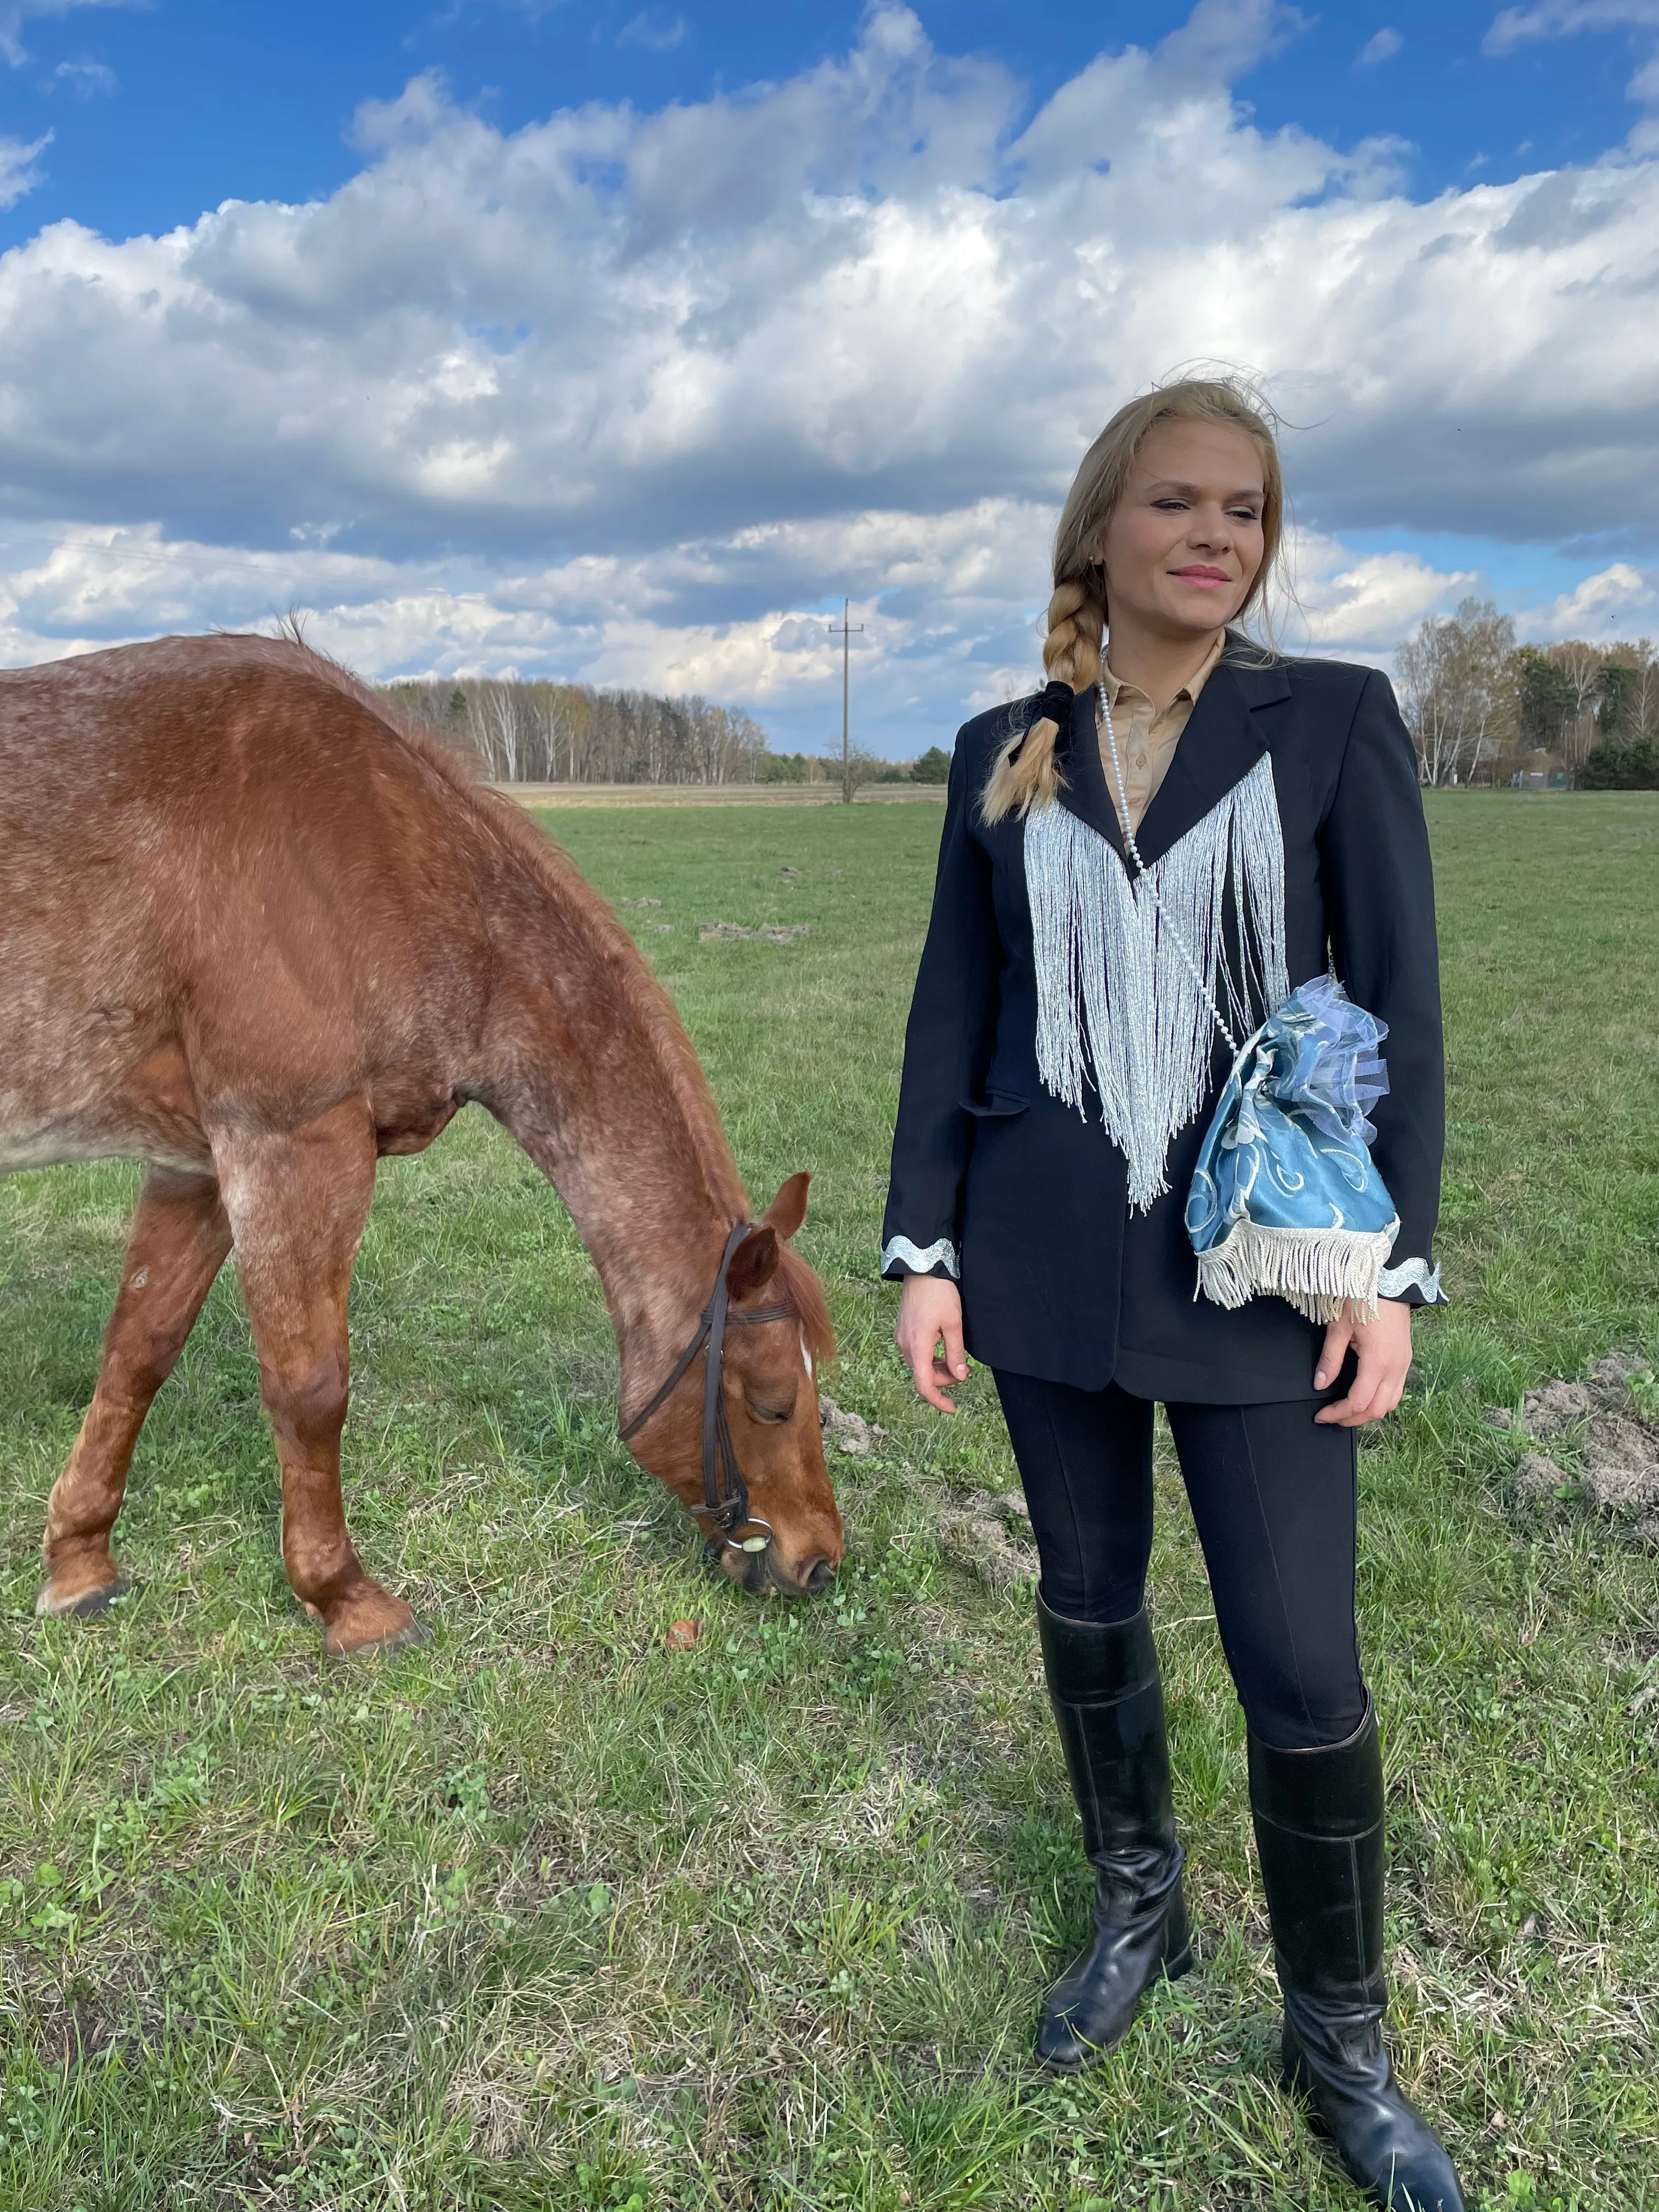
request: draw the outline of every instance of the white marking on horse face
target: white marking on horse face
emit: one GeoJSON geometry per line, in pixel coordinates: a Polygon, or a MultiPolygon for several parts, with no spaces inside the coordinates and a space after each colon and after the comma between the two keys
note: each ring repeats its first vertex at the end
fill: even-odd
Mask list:
{"type": "Polygon", "coordinates": [[[799,1339],[804,1364],[809,1381],[812,1382],[815,1379],[812,1362],[803,1328],[799,1332],[799,1339]]]}

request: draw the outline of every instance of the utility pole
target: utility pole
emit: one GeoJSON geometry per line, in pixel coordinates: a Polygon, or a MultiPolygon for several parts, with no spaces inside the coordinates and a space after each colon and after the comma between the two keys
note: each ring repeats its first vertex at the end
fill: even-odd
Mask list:
{"type": "Polygon", "coordinates": [[[850,626],[850,599],[844,599],[842,625],[830,625],[830,636],[840,635],[843,641],[843,702],[842,769],[843,802],[851,805],[854,792],[849,742],[850,635],[864,632],[865,625],[850,626]]]}

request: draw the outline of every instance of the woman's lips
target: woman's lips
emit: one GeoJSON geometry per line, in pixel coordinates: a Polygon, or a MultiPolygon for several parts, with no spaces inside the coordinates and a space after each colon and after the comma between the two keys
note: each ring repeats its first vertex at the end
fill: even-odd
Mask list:
{"type": "Polygon", "coordinates": [[[1170,572],[1179,580],[1204,586],[1216,586],[1228,585],[1231,580],[1225,572],[1206,566],[1194,566],[1170,572]]]}

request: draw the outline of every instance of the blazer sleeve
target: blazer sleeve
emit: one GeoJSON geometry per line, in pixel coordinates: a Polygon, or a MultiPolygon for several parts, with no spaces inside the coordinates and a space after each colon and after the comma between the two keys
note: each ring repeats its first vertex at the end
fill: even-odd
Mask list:
{"type": "Polygon", "coordinates": [[[918,1273],[959,1279],[963,1191],[972,1139],[972,1120],[958,1102],[981,1091],[994,1040],[998,1002],[999,948],[988,854],[970,835],[970,748],[959,733],[952,760],[931,918],[908,1024],[883,1241],[880,1273],[888,1280],[918,1273]]]}
{"type": "Polygon", "coordinates": [[[1386,677],[1374,671],[1361,690],[1335,793],[1322,835],[1322,878],[1328,924],[1337,971],[1351,998],[1389,1025],[1383,1052],[1390,1087],[1370,1111],[1377,1133],[1371,1153],[1400,1215],[1401,1230],[1379,1283],[1380,1295],[1416,1304],[1444,1303],[1432,1254],[1444,1143],[1443,1047],[1431,864],[1413,748],[1386,677]]]}

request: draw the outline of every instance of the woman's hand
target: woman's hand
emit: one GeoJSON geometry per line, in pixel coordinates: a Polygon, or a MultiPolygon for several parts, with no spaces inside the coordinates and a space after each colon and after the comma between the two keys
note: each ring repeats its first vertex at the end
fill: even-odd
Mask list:
{"type": "Polygon", "coordinates": [[[1316,1422],[1357,1427],[1383,1419],[1401,1400],[1412,1358],[1412,1309],[1407,1302],[1383,1298],[1378,1301],[1376,1317],[1370,1322],[1344,1319],[1328,1324],[1315,1374],[1316,1387],[1322,1390],[1336,1378],[1351,1344],[1358,1350],[1358,1369],[1347,1395],[1322,1407],[1315,1416],[1316,1422]]]}
{"type": "Polygon", "coordinates": [[[951,1382],[966,1379],[968,1364],[963,1346],[961,1300],[957,1285],[945,1279],[911,1274],[903,1280],[895,1334],[896,1343],[911,1370],[916,1389],[924,1401],[949,1414],[956,1411],[953,1401],[945,1393],[951,1382]],[[937,1356],[942,1344],[943,1359],[937,1356]]]}

